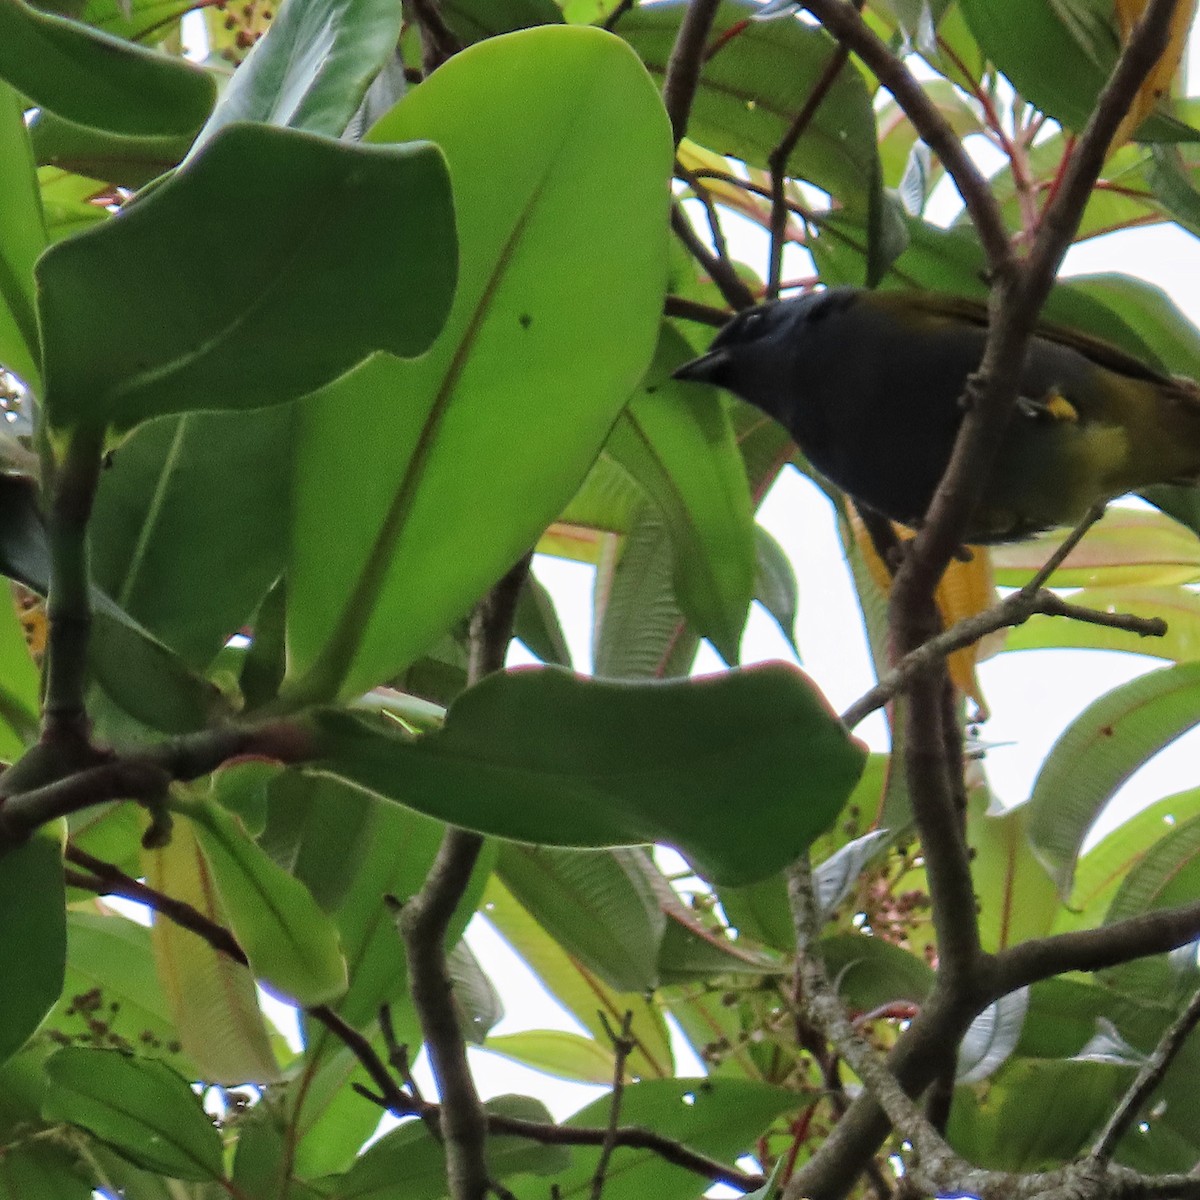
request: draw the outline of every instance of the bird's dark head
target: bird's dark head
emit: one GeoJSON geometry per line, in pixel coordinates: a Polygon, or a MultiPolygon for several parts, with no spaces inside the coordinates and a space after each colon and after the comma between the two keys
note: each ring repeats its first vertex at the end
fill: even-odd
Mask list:
{"type": "Polygon", "coordinates": [[[680,366],[673,376],[684,381],[703,382],[724,388],[791,427],[796,423],[797,388],[790,386],[797,357],[805,353],[808,330],[841,295],[834,290],[768,303],[740,312],[717,333],[707,353],[680,366]]]}

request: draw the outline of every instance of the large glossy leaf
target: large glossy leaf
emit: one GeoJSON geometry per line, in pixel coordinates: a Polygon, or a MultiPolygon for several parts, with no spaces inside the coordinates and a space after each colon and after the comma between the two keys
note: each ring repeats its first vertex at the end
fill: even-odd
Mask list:
{"type": "Polygon", "coordinates": [[[390,0],[284,0],[265,35],[256,43],[227,86],[197,141],[201,143],[229,124],[239,121],[254,121],[338,137],[342,134],[376,74],[395,50],[402,22],[402,10],[390,0]]]}
{"type": "Polygon", "coordinates": [[[453,177],[461,248],[460,286],[445,330],[430,353],[414,364],[378,359],[303,406],[297,444],[297,471],[307,484],[297,497],[289,570],[289,648],[295,697],[324,699],[357,692],[393,676],[431,645],[537,538],[574,492],[653,353],[665,281],[666,183],[670,168],[670,139],[660,101],[638,61],[620,41],[600,30],[548,26],[491,39],[458,54],[405,99],[370,134],[372,141],[432,138],[445,150],[453,177]]]}
{"type": "Polygon", "coordinates": [[[1128,1067],[1090,1062],[1014,1059],[979,1089],[958,1089],[946,1133],[953,1147],[976,1163],[996,1170],[1037,1171],[1059,1166],[1074,1157],[1098,1131],[1132,1073],[1128,1067]]]}
{"type": "Polygon", "coordinates": [[[735,664],[754,584],[755,547],[751,499],[742,460],[716,389],[700,397],[670,378],[670,370],[693,355],[689,344],[669,326],[664,326],[655,362],[609,438],[606,450],[637,480],[661,511],[673,543],[677,600],[695,629],[713,642],[727,662],[735,664]]]}
{"type": "Polygon", "coordinates": [[[45,1065],[51,1084],[42,1107],[46,1119],[67,1121],[93,1133],[136,1163],[174,1178],[201,1181],[222,1178],[221,1139],[189,1083],[160,1061],[130,1057],[116,1051],[70,1048],[59,1051],[45,1065]]]}
{"type": "Polygon", "coordinates": [[[283,568],[286,515],[289,505],[292,410],[280,406],[253,412],[188,414],[144,425],[114,453],[112,467],[102,475],[90,526],[93,578],[139,622],[197,669],[205,669],[228,639],[248,619],[283,568]]]}
{"type": "Polygon", "coordinates": [[[330,382],[378,349],[409,356],[425,350],[441,327],[454,289],[455,242],[448,180],[441,155],[428,144],[368,148],[264,126],[237,125],[216,136],[190,165],[114,221],[53,247],[38,263],[49,418],[58,428],[100,424],[122,432],[151,417],[191,410],[243,409],[285,402],[330,382]],[[234,223],[226,218],[234,196],[242,216],[234,223]],[[115,290],[125,298],[119,307],[107,302],[115,290]],[[182,255],[192,264],[186,273],[177,268],[182,255]]]}
{"type": "Polygon", "coordinates": [[[32,102],[76,122],[130,135],[190,133],[201,127],[211,108],[216,90],[209,76],[181,58],[172,58],[123,41],[63,17],[34,8],[20,0],[4,0],[0,5],[0,76],[32,102]]]}
{"type": "Polygon", "coordinates": [[[342,957],[336,927],[319,908],[304,885],[277,866],[245,833],[232,815],[214,803],[199,801],[186,808],[233,931],[245,951],[255,975],[275,990],[305,1006],[323,1003],[344,994],[347,982],[346,966],[342,957]]]}
{"type": "Polygon", "coordinates": [[[10,1058],[34,1033],[59,997],[63,986],[66,951],[65,901],[61,845],[61,822],[51,822],[21,846],[8,850],[0,859],[0,911],[5,915],[0,925],[0,958],[14,983],[0,994],[0,1063],[10,1058]]]}
{"type": "Polygon", "coordinates": [[[1113,794],[1146,760],[1200,721],[1200,664],[1191,663],[1152,672],[1115,689],[1091,704],[1058,739],[1039,772],[1029,803],[1029,836],[1035,851],[1052,875],[1062,895],[1070,895],[1075,862],[1090,827],[1113,794]]]}
{"type": "Polygon", "coordinates": [[[770,664],[700,680],[640,685],[589,680],[550,668],[496,673],[454,702],[443,730],[412,742],[344,716],[328,713],[319,726],[320,769],[455,824],[521,841],[583,847],[665,841],[685,852],[708,879],[737,884],[764,878],[788,863],[832,823],[861,772],[866,752],[843,728],[802,673],[784,664],[770,664]],[[743,798],[739,821],[729,826],[729,796],[743,798]]]}
{"type": "Polygon", "coordinates": [[[34,298],[33,265],[47,243],[35,168],[23,115],[23,104],[15,91],[0,80],[0,364],[18,374],[35,392],[39,386],[40,345],[34,298]]]}
{"type": "MultiPolygon", "coordinates": [[[[757,7],[744,0],[722,4],[713,25],[713,44],[729,33],[731,38],[705,62],[688,126],[688,137],[719,153],[735,155],[754,167],[766,168],[769,154],[778,145],[824,75],[837,44],[822,30],[795,20],[749,21],[757,7]]],[[[862,76],[847,63],[828,90],[788,160],[788,173],[832,193],[842,204],[866,209],[877,178],[876,127],[870,99],[862,76]]],[[[687,4],[681,0],[635,8],[617,25],[617,31],[633,45],[657,79],[662,77],[687,4]]]]}

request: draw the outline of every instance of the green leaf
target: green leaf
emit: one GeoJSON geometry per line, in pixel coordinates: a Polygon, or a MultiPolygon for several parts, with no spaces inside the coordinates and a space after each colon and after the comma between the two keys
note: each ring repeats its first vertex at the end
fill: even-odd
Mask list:
{"type": "Polygon", "coordinates": [[[70,1122],[94,1134],[135,1163],[178,1179],[203,1181],[223,1178],[220,1136],[188,1082],[164,1064],[154,1060],[133,1058],[116,1051],[67,1048],[53,1055],[45,1064],[50,1086],[42,1106],[45,1119],[70,1122]]]}
{"type": "Polygon", "coordinates": [[[61,838],[61,822],[51,822],[24,844],[0,856],[0,913],[5,914],[0,926],[0,959],[14,984],[3,989],[0,1005],[0,1064],[12,1057],[40,1025],[62,992],[67,948],[61,838]]]}
{"type": "Polygon", "coordinates": [[[450,708],[444,728],[413,743],[333,712],[319,719],[320,769],[455,824],[512,839],[550,845],[593,847],[665,841],[685,852],[707,879],[736,884],[763,878],[790,862],[832,823],[862,770],[866,751],[849,736],[803,673],[783,664],[771,664],[680,683],[626,684],[583,679],[549,667],[495,674],[461,696],[450,708]],[[737,794],[744,803],[735,829],[729,823],[729,796],[737,794]]]}
{"type": "Polygon", "coordinates": [[[1035,852],[1050,872],[1062,896],[1070,895],[1076,859],[1093,822],[1120,786],[1153,755],[1200,721],[1200,664],[1191,663],[1155,671],[1115,689],[1091,704],[1062,734],[1041,767],[1029,803],[1029,836],[1035,852]]]}
{"type": "Polygon", "coordinates": [[[441,327],[454,289],[454,236],[448,181],[441,155],[430,145],[367,148],[271,127],[240,125],[223,130],[192,163],[117,219],[53,247],[37,264],[50,420],[57,428],[104,424],[122,432],[151,417],[190,410],[243,409],[285,402],[327,384],[378,349],[407,356],[423,353],[441,327]],[[242,214],[235,223],[226,218],[232,196],[242,214]],[[126,298],[120,307],[106,302],[115,291],[126,298]],[[181,255],[193,264],[187,272],[177,270],[181,255]]]}
{"type": "Polygon", "coordinates": [[[659,985],[658,958],[667,920],[635,867],[618,851],[573,851],[505,843],[498,858],[498,874],[513,896],[562,948],[617,991],[647,992],[659,985]]]}
{"type": "Polygon", "coordinates": [[[336,927],[321,911],[304,885],[274,864],[257,845],[246,836],[233,815],[211,802],[195,802],[184,809],[194,828],[234,934],[245,951],[255,975],[279,992],[306,1006],[323,1003],[344,994],[347,980],[336,927]]]}
{"type": "Polygon", "coordinates": [[[693,356],[690,345],[668,325],[664,325],[654,364],[608,438],[606,450],[639,483],[661,511],[671,537],[674,554],[676,593],[681,607],[696,631],[710,639],[727,662],[736,663],[754,583],[754,523],[747,479],[731,427],[716,388],[697,399],[687,387],[669,378],[671,370],[693,356]]]}
{"type": "Polygon", "coordinates": [[[542,661],[554,665],[571,667],[571,656],[552,596],[531,571],[527,576],[521,590],[514,622],[514,636],[542,661]]]}
{"type": "MultiPolygon", "coordinates": [[[[1159,909],[1176,907],[1194,902],[1200,893],[1200,818],[1194,817],[1167,832],[1152,845],[1123,879],[1105,915],[1104,924],[1108,925],[1159,909]]],[[[1105,982],[1129,994],[1160,998],[1183,997],[1183,989],[1194,990],[1197,967],[1194,944],[1185,948],[1179,958],[1161,955],[1119,965],[1105,972],[1105,982]]]]}
{"type": "Polygon", "coordinates": [[[486,885],[482,913],[537,977],[544,988],[591,1034],[596,1044],[608,1045],[608,1033],[599,1015],[618,1025],[627,1011],[633,1013],[632,1036],[635,1046],[627,1061],[627,1072],[634,1077],[664,1078],[673,1075],[673,1060],[670,1037],[662,1009],[648,998],[647,993],[617,993],[573,958],[553,939],[513,897],[495,876],[486,885]]]}
{"type": "Polygon", "coordinates": [[[926,962],[912,953],[879,938],[853,934],[840,934],[822,939],[818,948],[828,974],[837,980],[838,991],[856,1011],[871,1011],[896,1001],[906,1001],[918,1005],[924,1001],[933,985],[933,973],[926,962]]]}
{"type": "MultiPolygon", "coordinates": [[[[769,156],[809,100],[836,50],[836,43],[825,31],[794,20],[752,21],[756,6],[744,0],[723,3],[712,26],[711,45],[728,33],[731,38],[705,62],[688,125],[688,137],[719,153],[734,155],[753,167],[767,169],[769,156]]],[[[848,63],[832,83],[788,160],[788,174],[815,184],[845,204],[864,212],[879,185],[875,119],[865,81],[848,63]]],[[[687,4],[681,0],[636,8],[621,19],[616,31],[633,45],[655,78],[661,81],[687,4]]]]}
{"type": "Polygon", "coordinates": [[[532,1030],[524,1032],[489,1037],[484,1047],[488,1051],[557,1078],[611,1087],[614,1074],[614,1053],[594,1039],[575,1033],[556,1030],[532,1030]]]}
{"type": "Polygon", "coordinates": [[[687,676],[694,661],[700,639],[684,618],[675,594],[673,549],[667,528],[652,505],[644,504],[635,516],[629,535],[619,545],[614,537],[608,540],[596,571],[594,605],[596,619],[593,653],[595,675],[612,679],[660,679],[687,676]]]}
{"type": "Polygon", "coordinates": [[[181,1053],[169,1006],[156,973],[149,929],[121,916],[72,911],[67,914],[67,966],[62,996],[46,1021],[48,1027],[79,1045],[150,1054],[166,1060],[182,1073],[194,1074],[197,1066],[181,1053]]]}
{"type": "Polygon", "coordinates": [[[395,51],[403,18],[400,7],[390,0],[284,0],[268,29],[233,76],[196,142],[200,145],[232,122],[253,121],[337,137],[342,134],[380,68],[395,51]]]}
{"type": "Polygon", "coordinates": [[[1056,923],[1061,927],[1084,928],[1099,924],[1117,888],[1157,842],[1176,828],[1200,815],[1200,789],[1191,789],[1164,798],[1148,806],[1117,827],[1078,860],[1070,906],[1070,918],[1056,923]]]}
{"type": "Polygon", "coordinates": [[[465,43],[471,43],[505,33],[538,25],[560,23],[564,15],[554,0],[443,0],[439,6],[442,14],[455,36],[465,43]]]}
{"type": "Polygon", "coordinates": [[[91,1200],[95,1195],[90,1180],[82,1178],[76,1158],[65,1148],[46,1144],[31,1138],[0,1157],[0,1200],[91,1200]]]}
{"type": "Polygon", "coordinates": [[[547,26],[488,40],[456,55],[398,105],[369,135],[374,141],[431,137],[446,154],[453,178],[461,251],[460,284],[446,329],[430,353],[413,364],[378,359],[301,407],[296,467],[307,486],[298,491],[289,564],[289,647],[294,701],[354,694],[394,676],[437,641],[540,535],[573,494],[649,360],[660,320],[666,262],[665,206],[672,148],[661,101],[636,58],[619,40],[601,30],[547,26]],[[322,498],[337,492],[346,502],[331,506],[322,498]]]}
{"type": "MultiPolygon", "coordinates": [[[[247,968],[215,949],[197,935],[166,919],[154,921],[151,932],[156,969],[182,1047],[199,1069],[200,1077],[219,1084],[276,1082],[280,1076],[253,980],[247,968]]],[[[191,823],[176,821],[170,843],[163,848],[141,851],[141,870],[150,886],[190,905],[220,926],[228,923],[191,823]]]]}
{"type": "Polygon", "coordinates": [[[285,406],[244,413],[198,413],[145,424],[113,454],[111,469],[103,472],[89,528],[93,577],[137,621],[179,654],[192,667],[202,671],[251,614],[283,568],[284,542],[291,491],[290,446],[293,412],[285,406]]]}
{"type": "Polygon", "coordinates": [[[95,129],[68,121],[46,110],[41,110],[30,124],[29,131],[37,165],[56,167],[68,172],[136,190],[178,165],[193,142],[191,135],[130,137],[95,129]]]}
{"type": "Polygon", "coordinates": [[[1132,1074],[1128,1067],[1090,1062],[1013,1059],[979,1089],[957,1088],[946,1135],[954,1148],[980,1165],[995,1170],[1034,1172],[1060,1166],[1080,1153],[1099,1129],[1132,1074]]]}
{"type": "MultiPolygon", "coordinates": [[[[805,1100],[794,1092],[760,1082],[715,1078],[643,1081],[626,1086],[622,1094],[621,1123],[646,1127],[702,1153],[729,1163],[749,1149],[775,1118],[799,1107],[805,1100]]],[[[641,1200],[652,1195],[657,1200],[692,1200],[703,1187],[694,1174],[668,1163],[653,1151],[618,1147],[610,1160],[604,1192],[605,1200],[641,1200]]],[[[598,1147],[575,1147],[569,1169],[554,1179],[564,1200],[589,1195],[600,1152],[598,1147]]],[[[572,1116],[565,1124],[577,1128],[604,1128],[608,1125],[611,1097],[605,1096],[572,1116]]]]}
{"type": "Polygon", "coordinates": [[[21,99],[13,89],[0,80],[0,364],[14,372],[36,392],[40,386],[40,343],[35,306],[33,273],[34,262],[45,247],[47,239],[33,157],[25,125],[21,99]]]}
{"type": "Polygon", "coordinates": [[[21,0],[0,0],[0,76],[38,107],[45,108],[75,122],[129,135],[164,135],[192,133],[202,125],[212,107],[216,87],[209,76],[186,61],[147,50],[55,14],[40,11],[21,0]]]}
{"type": "Polygon", "coordinates": [[[798,586],[793,565],[775,538],[757,523],[754,528],[756,551],[756,568],[754,597],[772,617],[794,652],[799,653],[795,638],[795,627],[799,605],[798,586]]]}

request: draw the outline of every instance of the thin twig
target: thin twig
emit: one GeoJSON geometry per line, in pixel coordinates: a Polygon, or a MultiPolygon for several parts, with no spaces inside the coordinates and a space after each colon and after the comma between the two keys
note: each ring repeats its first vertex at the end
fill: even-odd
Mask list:
{"type": "Polygon", "coordinates": [[[613,1029],[605,1012],[600,1011],[598,1015],[611,1042],[614,1052],[613,1086],[611,1091],[609,1118],[606,1134],[591,1183],[591,1200],[601,1200],[610,1160],[616,1147],[625,1082],[626,1062],[636,1046],[631,1034],[633,1018],[633,1010],[625,1010],[619,1031],[613,1029]]]}
{"type": "Polygon", "coordinates": [[[1098,1138],[1090,1154],[1093,1159],[1103,1161],[1110,1159],[1120,1139],[1129,1129],[1143,1106],[1162,1081],[1172,1062],[1195,1027],[1200,1020],[1200,990],[1197,990],[1184,1010],[1165,1032],[1153,1052],[1142,1067],[1098,1138]]]}
{"type": "Polygon", "coordinates": [[[845,0],[806,0],[804,5],[837,40],[859,56],[896,100],[922,138],[938,156],[957,188],[975,226],[993,272],[1000,273],[1008,269],[1010,255],[1009,235],[1000,209],[993,196],[988,182],[964,148],[958,137],[905,64],[872,32],[852,5],[845,0]]]}
{"type": "Polygon", "coordinates": [[[1074,604],[1046,589],[1029,593],[1023,587],[983,612],[964,619],[906,655],[875,685],[843,713],[842,719],[848,728],[853,728],[872,712],[884,705],[907,686],[910,681],[953,653],[1000,629],[1018,627],[1035,615],[1057,616],[1089,624],[1130,632],[1143,637],[1163,637],[1168,631],[1167,623],[1160,618],[1146,618],[1131,614],[1111,613],[1074,604]]]}
{"type": "Polygon", "coordinates": [[[731,308],[737,311],[753,306],[757,301],[750,289],[739,277],[728,260],[723,260],[713,253],[695,231],[691,223],[679,204],[673,204],[671,211],[671,228],[689,252],[706,272],[731,308]]]}
{"type": "Polygon", "coordinates": [[[664,302],[664,315],[687,320],[717,328],[722,327],[730,318],[730,313],[726,310],[717,308],[679,296],[668,294],[664,302]]]}
{"type": "MultiPolygon", "coordinates": [[[[767,296],[773,300],[779,296],[784,246],[789,215],[786,195],[787,165],[800,138],[810,125],[823,102],[849,59],[850,50],[846,44],[839,42],[804,104],[784,135],[768,156],[768,167],[771,179],[771,209],[767,296]]],[[[856,0],[855,9],[861,9],[863,0],[856,0]]]]}
{"type": "Polygon", "coordinates": [[[634,7],[636,0],[621,0],[614,9],[604,21],[601,26],[608,31],[612,31],[623,16],[634,7]]]}
{"type": "MultiPolygon", "coordinates": [[[[104,895],[121,896],[146,905],[157,914],[196,934],[214,949],[244,966],[248,964],[244,953],[230,932],[190,905],[173,898],[130,877],[114,865],[98,859],[70,844],[65,857],[85,870],[68,872],[71,884],[104,895]]],[[[370,1041],[327,1006],[316,1006],[303,1010],[328,1028],[355,1056],[375,1084],[375,1092],[354,1083],[354,1090],[396,1115],[438,1119],[441,1107],[399,1087],[370,1041]]],[[[765,1181],[762,1175],[741,1171],[648,1129],[627,1126],[616,1130],[616,1146],[646,1151],[712,1182],[723,1182],[746,1193],[762,1186],[765,1181]]],[[[487,1133],[523,1137],[549,1145],[602,1146],[611,1135],[608,1128],[559,1126],[496,1114],[487,1114],[487,1133]]]]}
{"type": "Polygon", "coordinates": [[[704,60],[704,53],[709,34],[719,6],[719,0],[690,0],[666,66],[662,93],[664,105],[671,123],[674,141],[676,147],[685,135],[704,60]]]}

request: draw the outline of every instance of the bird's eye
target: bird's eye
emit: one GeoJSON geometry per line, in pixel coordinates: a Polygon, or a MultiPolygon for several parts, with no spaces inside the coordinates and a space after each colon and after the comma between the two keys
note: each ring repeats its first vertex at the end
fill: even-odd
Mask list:
{"type": "Polygon", "coordinates": [[[764,319],[764,315],[762,311],[757,309],[753,309],[743,314],[741,328],[742,334],[752,334],[759,330],[763,323],[764,319]]]}

